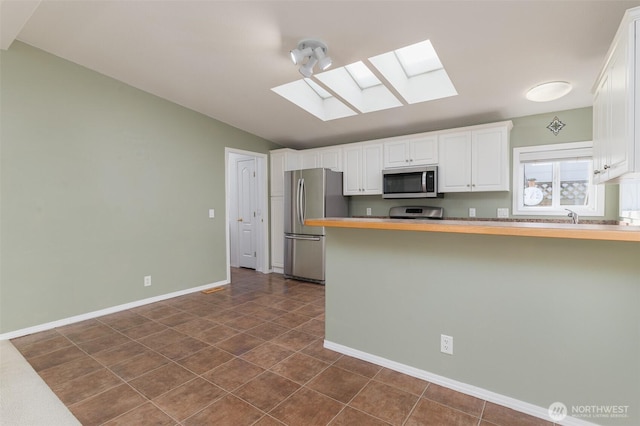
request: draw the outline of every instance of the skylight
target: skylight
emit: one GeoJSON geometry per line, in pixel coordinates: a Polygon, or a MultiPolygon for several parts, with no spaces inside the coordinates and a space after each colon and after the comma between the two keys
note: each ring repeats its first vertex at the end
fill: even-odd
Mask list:
{"type": "Polygon", "coordinates": [[[367,63],[360,61],[332,70],[313,75],[313,78],[307,78],[270,89],[324,121],[365,113],[454,96],[457,92],[443,66],[430,40],[420,42],[369,58],[367,63]],[[401,95],[404,102],[395,96],[401,95]],[[370,66],[375,67],[375,74],[370,66]],[[391,86],[396,92],[390,91],[391,86]]]}
{"type": "Polygon", "coordinates": [[[340,68],[315,75],[317,79],[329,89],[359,111],[363,113],[387,109],[395,107],[402,106],[402,104],[391,92],[373,73],[364,63],[360,61],[340,68]]]}
{"type": "Polygon", "coordinates": [[[368,59],[408,103],[413,104],[458,95],[430,41],[428,40],[370,58],[368,59]]]}
{"type": "Polygon", "coordinates": [[[362,90],[382,84],[381,82],[373,73],[361,60],[357,62],[346,66],[345,67],[349,74],[360,88],[362,90]]]}
{"type": "Polygon", "coordinates": [[[412,77],[429,72],[438,70],[443,68],[437,54],[430,41],[426,40],[394,51],[397,58],[408,77],[412,77]]]}
{"type": "Polygon", "coordinates": [[[304,78],[304,80],[318,96],[324,100],[325,100],[332,97],[333,96],[329,92],[319,85],[316,82],[309,78],[304,78]]]}
{"type": "Polygon", "coordinates": [[[358,114],[312,80],[308,79],[302,79],[273,88],[271,90],[315,116],[324,121],[332,120],[358,114]]]}

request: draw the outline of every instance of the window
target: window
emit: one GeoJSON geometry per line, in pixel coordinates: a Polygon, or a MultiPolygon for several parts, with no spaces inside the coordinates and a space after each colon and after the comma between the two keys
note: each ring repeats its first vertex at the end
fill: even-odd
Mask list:
{"type": "Polygon", "coordinates": [[[567,208],[585,216],[604,216],[604,185],[593,185],[592,180],[592,142],[578,142],[572,143],[515,148],[513,158],[513,182],[514,186],[513,215],[567,215],[567,208]]]}

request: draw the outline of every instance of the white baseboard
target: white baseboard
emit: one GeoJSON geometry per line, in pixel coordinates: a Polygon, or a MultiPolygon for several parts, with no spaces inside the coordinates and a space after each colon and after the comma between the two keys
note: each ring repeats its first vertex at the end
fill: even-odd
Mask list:
{"type": "Polygon", "coordinates": [[[275,273],[282,274],[284,273],[284,269],[282,267],[278,267],[274,266],[272,268],[272,272],[275,273]]]}
{"type": "MultiPolygon", "coordinates": [[[[552,421],[549,416],[549,409],[541,407],[471,385],[454,380],[423,370],[400,363],[375,355],[326,340],[324,340],[324,347],[331,350],[409,375],[462,393],[525,413],[548,421],[552,421]]],[[[563,420],[555,423],[567,426],[597,426],[596,424],[572,417],[567,417],[563,420]]]]}
{"type": "Polygon", "coordinates": [[[0,340],[6,340],[48,330],[55,328],[90,319],[110,314],[156,302],[188,294],[229,284],[229,280],[224,280],[218,282],[191,288],[128,303],[107,308],[63,319],[22,329],[2,334],[0,334],[0,340]]]}

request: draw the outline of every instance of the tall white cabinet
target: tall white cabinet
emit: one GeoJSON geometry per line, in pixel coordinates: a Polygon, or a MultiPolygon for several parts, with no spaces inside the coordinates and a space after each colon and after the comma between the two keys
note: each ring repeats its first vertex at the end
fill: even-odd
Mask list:
{"type": "Polygon", "coordinates": [[[471,192],[494,191],[508,191],[510,187],[509,182],[509,135],[513,124],[509,121],[483,126],[475,126],[447,133],[443,133],[438,136],[439,192],[471,192]]]}
{"type": "Polygon", "coordinates": [[[270,199],[271,207],[271,267],[274,272],[283,273],[284,263],[284,171],[299,169],[300,157],[297,151],[290,149],[279,149],[270,152],[270,171],[271,195],[270,199]]]}
{"type": "Polygon", "coordinates": [[[640,8],[634,8],[627,11],[612,43],[603,68],[595,84],[594,103],[593,107],[594,183],[617,182],[629,179],[640,180],[640,8]]]}

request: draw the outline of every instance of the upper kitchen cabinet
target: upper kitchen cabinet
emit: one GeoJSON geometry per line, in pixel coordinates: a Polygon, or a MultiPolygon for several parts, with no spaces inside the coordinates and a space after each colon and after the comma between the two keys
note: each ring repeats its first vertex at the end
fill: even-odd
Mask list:
{"type": "Polygon", "coordinates": [[[300,156],[300,169],[321,168],[327,168],[336,171],[342,171],[342,147],[328,147],[326,148],[307,149],[298,152],[300,156]]]}
{"type": "Polygon", "coordinates": [[[384,152],[384,168],[389,168],[413,166],[424,165],[433,165],[438,163],[438,139],[435,133],[412,135],[409,137],[405,137],[388,139],[383,142],[384,152]]]}
{"type": "Polygon", "coordinates": [[[279,149],[270,151],[270,170],[271,192],[271,196],[284,196],[284,172],[290,170],[294,170],[299,168],[299,153],[291,149],[279,149]]]}
{"type": "Polygon", "coordinates": [[[319,163],[319,167],[326,168],[330,169],[334,171],[343,171],[342,152],[343,151],[342,147],[329,147],[327,148],[320,148],[316,150],[318,154],[319,163]]]}
{"type": "Polygon", "coordinates": [[[299,151],[299,159],[300,169],[308,169],[320,167],[319,163],[320,163],[318,151],[314,149],[307,149],[305,150],[299,151]]]}
{"type": "Polygon", "coordinates": [[[509,135],[513,124],[509,121],[495,124],[472,127],[453,132],[441,133],[438,138],[438,148],[439,166],[438,185],[440,193],[457,192],[509,191],[509,135]]]}
{"type": "Polygon", "coordinates": [[[640,180],[640,11],[639,7],[626,12],[607,55],[605,64],[596,82],[593,107],[594,183],[616,182],[629,179],[640,180]]]}
{"type": "Polygon", "coordinates": [[[343,195],[374,195],[382,193],[382,169],[383,147],[382,143],[357,143],[345,145],[343,151],[343,195]]]}

